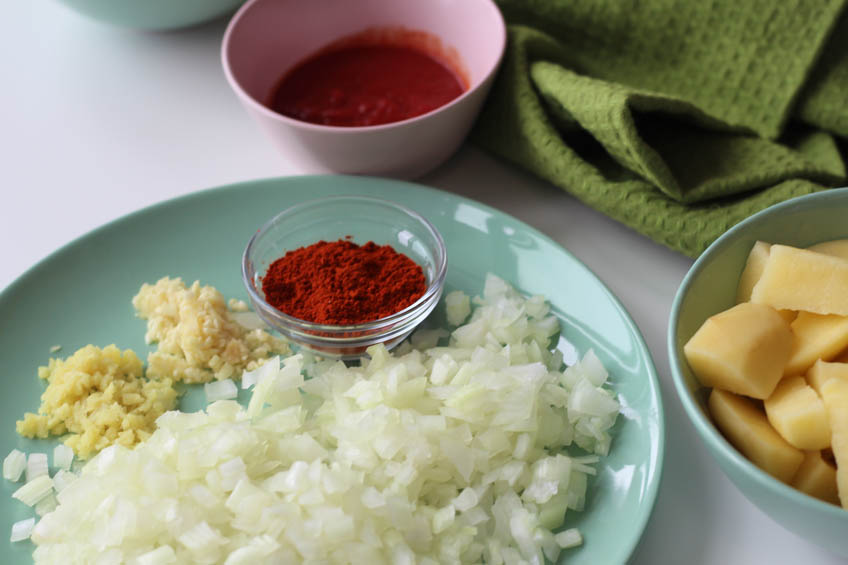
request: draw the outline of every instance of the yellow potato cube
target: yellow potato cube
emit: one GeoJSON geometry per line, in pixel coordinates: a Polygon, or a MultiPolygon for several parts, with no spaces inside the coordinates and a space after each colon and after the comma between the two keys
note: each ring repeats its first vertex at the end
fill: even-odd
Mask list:
{"type": "Polygon", "coordinates": [[[769,398],[765,400],[764,407],[769,422],[778,433],[789,443],[797,448],[805,450],[821,450],[830,446],[831,434],[827,413],[821,399],[814,389],[809,386],[802,376],[783,379],[769,398]]]}
{"type": "Polygon", "coordinates": [[[806,379],[810,386],[821,396],[821,387],[824,382],[832,378],[842,378],[848,380],[848,363],[836,362],[827,362],[819,360],[806,372],[806,379]]]}
{"type": "Polygon", "coordinates": [[[770,396],[783,374],[784,366],[788,359],[793,338],[789,325],[773,308],[761,304],[742,303],[709,318],[684,346],[684,354],[695,375],[704,386],[714,387],[755,398],[764,399],[770,396]]]}
{"type": "Polygon", "coordinates": [[[840,239],[838,240],[828,241],[816,244],[807,248],[808,250],[848,260],[848,239],[840,239]]]}
{"type": "Polygon", "coordinates": [[[821,314],[831,314],[848,315],[848,260],[807,250],[774,243],[771,247],[762,275],[752,290],[751,297],[752,302],[769,305],[777,309],[801,310],[821,314]]]}
{"type": "Polygon", "coordinates": [[[799,312],[794,310],[782,309],[776,310],[786,322],[790,324],[796,319],[799,312]]]}
{"type": "Polygon", "coordinates": [[[738,284],[736,302],[740,303],[749,301],[752,289],[762,274],[769,255],[770,244],[762,241],[757,241],[752,248],[747,259],[745,267],[742,273],[738,284]]]}
{"type": "Polygon", "coordinates": [[[717,389],[713,389],[709,397],[708,404],[710,412],[717,426],[731,444],[759,468],[783,482],[789,483],[796,473],[804,458],[803,452],[797,449],[784,440],[770,425],[764,412],[750,399],[717,389]]]}
{"type": "Polygon", "coordinates": [[[791,354],[784,370],[784,376],[798,375],[805,372],[819,359],[830,361],[848,346],[848,316],[815,314],[808,312],[800,312],[791,325],[791,330],[795,337],[791,350],[791,354]]]}
{"type": "Polygon", "coordinates": [[[837,486],[842,508],[848,508],[848,379],[839,377],[826,379],[821,385],[821,395],[827,410],[832,432],[831,446],[837,465],[837,486]]]}
{"type": "Polygon", "coordinates": [[[837,487],[837,469],[823,458],[820,451],[810,451],[805,453],[804,459],[791,483],[793,487],[809,495],[829,503],[840,505],[837,487]]]}

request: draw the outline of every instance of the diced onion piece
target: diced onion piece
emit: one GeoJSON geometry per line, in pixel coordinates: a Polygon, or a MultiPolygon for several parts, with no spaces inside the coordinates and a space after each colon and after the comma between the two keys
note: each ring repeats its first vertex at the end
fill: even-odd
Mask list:
{"type": "Polygon", "coordinates": [[[457,511],[464,512],[476,506],[479,500],[476,492],[473,488],[467,487],[454,499],[453,504],[457,511]]]}
{"type": "Polygon", "coordinates": [[[438,534],[444,531],[454,523],[456,513],[454,505],[448,505],[435,512],[433,516],[433,523],[432,525],[433,533],[438,534]]]}
{"type": "Polygon", "coordinates": [[[461,291],[457,290],[448,293],[445,297],[445,301],[447,320],[448,324],[452,326],[458,326],[464,322],[471,312],[470,299],[468,295],[461,291]]]}
{"type": "Polygon", "coordinates": [[[442,328],[433,329],[427,328],[423,328],[415,331],[410,337],[410,341],[413,347],[421,349],[436,347],[440,339],[447,337],[451,334],[442,328]]]}
{"type": "Polygon", "coordinates": [[[10,542],[15,542],[22,541],[30,538],[35,522],[35,518],[29,518],[13,523],[11,530],[10,542]]]}
{"type": "Polygon", "coordinates": [[[251,311],[235,311],[230,313],[231,318],[243,327],[250,330],[259,329],[267,329],[268,325],[263,321],[259,315],[251,311]]]}
{"type": "Polygon", "coordinates": [[[41,475],[30,481],[28,481],[11,495],[28,506],[33,506],[52,491],[53,487],[53,480],[47,475],[41,475]]]}
{"type": "Polygon", "coordinates": [[[238,389],[235,383],[230,379],[224,379],[224,380],[209,382],[204,385],[204,391],[206,396],[207,402],[212,403],[221,400],[236,399],[238,394],[238,389]]]}
{"type": "Polygon", "coordinates": [[[75,473],[61,469],[57,471],[53,478],[53,487],[58,494],[72,482],[77,479],[77,475],[75,473]]]}
{"type": "Polygon", "coordinates": [[[170,545],[164,545],[141,555],[136,558],[136,563],[139,565],[167,565],[176,562],[176,555],[173,549],[170,545]]]}
{"type": "Polygon", "coordinates": [[[52,492],[39,501],[34,508],[35,511],[38,516],[42,516],[49,512],[51,512],[57,507],[58,503],[56,497],[52,492]]]}
{"type": "Polygon", "coordinates": [[[555,534],[554,538],[556,542],[562,549],[566,549],[579,546],[584,542],[581,533],[575,528],[571,528],[555,534]]]}
{"type": "Polygon", "coordinates": [[[587,379],[596,387],[603,385],[606,381],[608,377],[608,373],[600,360],[592,349],[589,349],[580,361],[580,366],[587,379]]]}
{"type": "Polygon", "coordinates": [[[54,448],[53,455],[53,459],[54,467],[67,471],[70,470],[74,457],[74,453],[72,449],[66,445],[60,444],[54,448]]]}
{"type": "Polygon", "coordinates": [[[19,481],[23,473],[27,466],[27,455],[18,449],[14,449],[5,457],[3,464],[3,475],[6,480],[15,482],[19,481]]]}
{"type": "Polygon", "coordinates": [[[47,453],[32,453],[28,455],[26,469],[26,481],[29,482],[41,476],[48,475],[49,471],[47,453]]]}

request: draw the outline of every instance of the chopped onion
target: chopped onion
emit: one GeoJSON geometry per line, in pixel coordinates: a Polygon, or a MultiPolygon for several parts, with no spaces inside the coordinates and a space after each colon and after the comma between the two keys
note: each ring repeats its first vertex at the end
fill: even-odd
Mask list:
{"type": "Polygon", "coordinates": [[[28,455],[26,469],[26,481],[29,482],[39,477],[49,474],[49,471],[47,454],[43,453],[32,453],[28,455]]]}
{"type": "Polygon", "coordinates": [[[464,322],[471,312],[470,299],[468,295],[461,291],[457,290],[448,293],[445,297],[445,301],[447,320],[448,324],[452,326],[458,326],[464,322]]]}
{"type": "Polygon", "coordinates": [[[250,330],[259,329],[267,329],[268,325],[259,316],[259,315],[252,311],[235,311],[230,313],[231,318],[243,327],[250,330]]]}
{"type": "Polygon", "coordinates": [[[36,504],[34,508],[35,512],[38,516],[42,516],[48,513],[53,511],[57,506],[58,502],[55,495],[50,493],[44,497],[36,504]]]}
{"type": "MultiPolygon", "coordinates": [[[[503,281],[491,275],[465,324],[454,330],[447,345],[435,346],[441,332],[420,333],[415,344],[393,352],[374,345],[360,367],[300,355],[272,359],[242,377],[242,387],[254,386],[247,408],[233,401],[235,384],[212,383],[227,388],[224,396],[206,393],[216,400],[200,413],[163,413],[152,436],[131,450],[118,446],[108,447],[86,464],[78,477],[62,469],[55,477],[58,507],[42,517],[32,532],[35,562],[129,562],[156,565],[179,561],[236,565],[263,562],[329,562],[423,564],[479,562],[509,564],[557,561],[561,550],[583,541],[576,529],[554,534],[568,512],[582,509],[595,462],[610,446],[609,432],[618,414],[618,401],[603,387],[607,377],[597,358],[589,355],[562,372],[562,355],[547,349],[559,325],[542,298],[526,299],[503,281]],[[586,455],[566,455],[565,449],[585,449],[586,455]]],[[[52,480],[45,475],[17,490],[16,497],[33,504],[51,495],[52,480]]]]}
{"type": "Polygon", "coordinates": [[[136,563],[139,565],[166,565],[176,562],[176,555],[172,547],[168,545],[164,545],[141,555],[136,558],[136,563]]]}
{"type": "Polygon", "coordinates": [[[53,478],[53,487],[57,493],[61,492],[65,487],[77,478],[76,474],[72,472],[61,469],[57,471],[53,478]]]}
{"type": "Polygon", "coordinates": [[[29,518],[13,523],[11,530],[10,542],[15,542],[22,541],[30,538],[31,533],[35,524],[35,518],[29,518]]]}
{"type": "Polygon", "coordinates": [[[280,361],[280,357],[276,356],[267,360],[257,368],[251,371],[245,371],[242,376],[241,380],[243,389],[246,389],[263,379],[266,374],[270,374],[272,375],[279,371],[280,361]]]}
{"type": "Polygon", "coordinates": [[[554,538],[556,542],[561,548],[565,549],[581,545],[583,540],[580,531],[574,528],[571,528],[555,534],[554,538]]]}
{"type": "Polygon", "coordinates": [[[27,466],[27,459],[26,454],[17,449],[13,449],[5,458],[3,464],[3,475],[5,479],[14,482],[18,482],[27,466]]]}
{"type": "Polygon", "coordinates": [[[47,475],[41,475],[30,481],[29,481],[14,492],[11,496],[21,501],[28,506],[33,506],[53,490],[53,480],[47,475]]]}
{"type": "Polygon", "coordinates": [[[60,444],[54,448],[53,455],[53,462],[55,467],[66,471],[70,470],[74,457],[74,453],[72,449],[66,445],[60,444]]]}
{"type": "Polygon", "coordinates": [[[238,389],[235,383],[230,379],[222,379],[224,380],[208,382],[204,386],[204,390],[208,404],[221,400],[236,399],[238,394],[238,389]]]}

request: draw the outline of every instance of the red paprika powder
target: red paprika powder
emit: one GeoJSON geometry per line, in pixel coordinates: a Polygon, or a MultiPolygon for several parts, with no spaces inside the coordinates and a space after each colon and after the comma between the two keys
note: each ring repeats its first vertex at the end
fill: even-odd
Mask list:
{"type": "Polygon", "coordinates": [[[411,305],[423,295],[426,289],[426,280],[422,268],[408,257],[387,245],[380,246],[370,241],[361,246],[349,240],[322,241],[288,252],[282,257],[272,262],[262,280],[262,288],[267,302],[285,314],[314,323],[333,325],[350,325],[373,321],[398,312],[411,305]]]}

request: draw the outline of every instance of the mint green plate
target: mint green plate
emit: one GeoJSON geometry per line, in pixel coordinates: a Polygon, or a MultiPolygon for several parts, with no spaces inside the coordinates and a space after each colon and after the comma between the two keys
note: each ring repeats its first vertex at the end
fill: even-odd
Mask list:
{"type": "MultiPolygon", "coordinates": [[[[638,329],[617,299],[582,263],[538,231],[494,209],[448,193],[398,181],[360,177],[318,176],[260,180],[203,191],[154,206],[110,223],[60,249],[27,272],[0,294],[0,458],[14,448],[52,453],[54,441],[20,439],[15,432],[15,422],[26,411],[36,411],[43,386],[36,377],[37,366],[46,364],[52,344],[63,345],[58,356],[67,356],[81,346],[117,344],[146,356],[145,323],[134,316],[131,300],[143,282],[153,282],[165,275],[216,286],[226,297],[247,298],[240,276],[241,255],[250,235],[267,219],[294,203],[329,195],[360,194],[389,199],[410,207],[428,218],[441,232],[447,244],[449,262],[446,291],[461,289],[471,294],[479,293],[488,270],[506,279],[526,293],[542,293],[550,300],[564,327],[558,345],[568,360],[592,347],[611,372],[611,382],[623,405],[610,455],[602,460],[597,477],[591,483],[585,512],[568,514],[566,526],[580,528],[586,541],[581,548],[564,552],[561,561],[576,564],[624,564],[636,547],[653,508],[661,476],[664,442],[663,412],[655,367],[638,329]]],[[[1,480],[0,533],[7,541],[12,522],[32,516],[31,510],[10,496],[18,485],[1,480]]],[[[0,542],[0,563],[31,563],[32,544],[0,542]]],[[[181,404],[183,410],[200,408],[202,391],[191,391],[181,404]]],[[[433,315],[437,324],[443,312],[438,309],[433,315]]]]}

